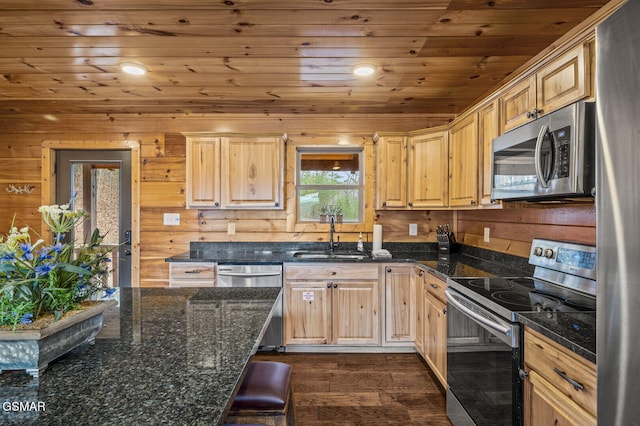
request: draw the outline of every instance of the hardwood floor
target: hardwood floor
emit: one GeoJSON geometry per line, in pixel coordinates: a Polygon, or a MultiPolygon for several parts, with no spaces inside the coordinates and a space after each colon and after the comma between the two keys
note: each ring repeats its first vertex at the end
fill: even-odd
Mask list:
{"type": "Polygon", "coordinates": [[[416,354],[296,354],[258,353],[255,360],[271,360],[289,363],[293,368],[294,405],[299,426],[340,425],[451,425],[446,415],[445,398],[428,369],[416,354]]]}

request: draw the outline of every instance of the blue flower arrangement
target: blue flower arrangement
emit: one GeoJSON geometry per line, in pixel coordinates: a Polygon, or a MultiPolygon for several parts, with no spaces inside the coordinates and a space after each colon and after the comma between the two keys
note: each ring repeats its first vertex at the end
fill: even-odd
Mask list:
{"type": "Polygon", "coordinates": [[[42,206],[38,209],[44,221],[53,233],[52,242],[48,245],[43,238],[33,242],[29,227],[19,229],[12,225],[8,234],[0,237],[0,326],[8,325],[15,329],[18,324],[29,324],[45,314],[52,314],[55,320],[60,319],[64,313],[78,308],[80,304],[99,291],[104,291],[108,294],[113,291],[107,284],[106,277],[112,272],[111,259],[112,247],[101,245],[103,238],[98,229],[94,230],[88,242],[77,244],[75,240],[66,241],[65,237],[79,224],[83,222],[89,215],[82,210],[71,211],[67,205],[42,206]]]}

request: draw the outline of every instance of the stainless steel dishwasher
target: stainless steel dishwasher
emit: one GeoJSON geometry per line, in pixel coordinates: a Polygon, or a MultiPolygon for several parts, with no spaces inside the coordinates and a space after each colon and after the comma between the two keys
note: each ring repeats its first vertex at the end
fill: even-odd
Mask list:
{"type": "MultiPolygon", "coordinates": [[[[218,269],[216,287],[282,287],[282,265],[235,264],[233,265],[218,265],[218,269]]],[[[261,342],[259,350],[263,351],[270,350],[281,350],[283,346],[283,323],[282,319],[283,311],[282,296],[278,301],[269,325],[261,342]]]]}

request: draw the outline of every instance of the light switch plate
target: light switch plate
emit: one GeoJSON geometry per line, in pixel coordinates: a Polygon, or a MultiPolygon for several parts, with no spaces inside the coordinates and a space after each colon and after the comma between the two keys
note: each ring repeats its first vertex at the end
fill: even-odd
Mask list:
{"type": "Polygon", "coordinates": [[[490,242],[490,228],[488,227],[484,227],[484,236],[483,241],[487,243],[490,242]]]}
{"type": "Polygon", "coordinates": [[[163,222],[164,225],[171,226],[176,226],[180,225],[180,214],[178,213],[164,213],[163,222]]]}
{"type": "Polygon", "coordinates": [[[227,231],[228,235],[233,235],[236,233],[236,229],[235,224],[234,222],[229,222],[228,225],[227,231]]]}
{"type": "Polygon", "coordinates": [[[410,224],[409,225],[409,235],[412,236],[417,236],[418,234],[418,229],[417,224],[413,223],[412,223],[410,224]]]}

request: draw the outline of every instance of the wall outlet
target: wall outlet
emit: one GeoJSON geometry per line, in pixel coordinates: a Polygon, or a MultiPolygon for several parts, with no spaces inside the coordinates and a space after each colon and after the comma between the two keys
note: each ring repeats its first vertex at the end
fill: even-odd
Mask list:
{"type": "Polygon", "coordinates": [[[488,227],[484,227],[484,236],[483,241],[487,243],[491,242],[490,241],[490,228],[488,227]]]}
{"type": "Polygon", "coordinates": [[[417,224],[413,223],[412,223],[410,224],[409,225],[409,235],[412,236],[417,236],[418,234],[418,229],[417,224]]]}
{"type": "Polygon", "coordinates": [[[234,222],[229,222],[227,227],[227,231],[228,235],[233,235],[236,233],[236,229],[235,224],[234,222]]]}
{"type": "Polygon", "coordinates": [[[180,225],[180,214],[178,213],[164,213],[163,218],[163,224],[167,226],[176,226],[180,225]]]}

